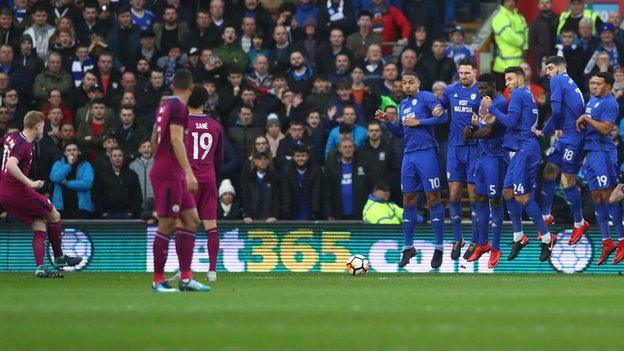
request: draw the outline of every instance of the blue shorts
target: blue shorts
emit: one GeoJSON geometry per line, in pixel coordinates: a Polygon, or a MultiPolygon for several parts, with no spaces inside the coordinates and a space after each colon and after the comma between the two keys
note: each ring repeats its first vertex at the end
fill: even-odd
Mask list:
{"type": "Polygon", "coordinates": [[[505,176],[503,187],[506,188],[513,188],[514,194],[516,196],[527,194],[533,191],[536,185],[537,173],[541,161],[541,157],[530,151],[522,150],[518,152],[511,158],[509,167],[505,176]]]}
{"type": "Polygon", "coordinates": [[[401,187],[403,193],[417,192],[421,191],[430,192],[434,192],[439,191],[446,186],[441,172],[439,153],[436,149],[427,149],[409,152],[404,154],[401,173],[401,187]]]}
{"type": "Polygon", "coordinates": [[[498,198],[502,196],[503,183],[509,164],[509,156],[494,156],[482,154],[477,161],[475,169],[475,179],[476,193],[491,198],[498,198]]]}
{"type": "Polygon", "coordinates": [[[603,151],[599,151],[587,150],[586,175],[586,180],[589,186],[590,191],[613,188],[618,182],[618,176],[617,155],[615,152],[603,151]]]}
{"type": "Polygon", "coordinates": [[[475,171],[476,162],[478,158],[479,151],[478,146],[455,146],[449,145],[447,153],[447,178],[449,182],[463,182],[474,183],[475,181],[474,175],[475,171]]]}
{"type": "Polygon", "coordinates": [[[563,142],[559,140],[554,143],[552,152],[548,157],[548,162],[560,167],[562,173],[571,174],[578,174],[583,162],[586,152],[583,150],[581,145],[574,145],[563,142]]]}

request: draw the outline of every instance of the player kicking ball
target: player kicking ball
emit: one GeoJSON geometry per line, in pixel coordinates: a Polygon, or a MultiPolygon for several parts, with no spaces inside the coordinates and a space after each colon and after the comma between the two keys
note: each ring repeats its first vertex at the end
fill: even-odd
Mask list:
{"type": "Polygon", "coordinates": [[[210,287],[201,283],[193,278],[191,268],[197,229],[199,219],[193,195],[198,189],[198,183],[187,157],[184,141],[184,133],[188,124],[189,112],[186,104],[193,89],[193,78],[188,70],[179,70],[174,76],[172,84],[174,94],[158,107],[151,141],[155,156],[153,167],[150,173],[150,178],[153,186],[158,223],[158,229],[155,235],[153,245],[154,276],[152,285],[155,292],[166,293],[181,291],[194,291],[205,292],[210,291],[210,287]],[[164,269],[168,254],[169,240],[174,231],[176,250],[179,262],[180,274],[179,290],[174,288],[165,280],[164,269]]]}
{"type": "Polygon", "coordinates": [[[404,155],[401,172],[401,185],[403,193],[404,212],[402,225],[404,233],[404,245],[399,266],[404,268],[417,253],[413,245],[414,230],[416,222],[416,205],[417,193],[424,190],[430,211],[430,220],[435,236],[435,248],[431,263],[432,268],[439,268],[443,262],[444,216],[444,207],[441,201],[440,190],[444,187],[440,164],[439,150],[434,131],[434,125],[443,124],[448,121],[448,116],[433,94],[425,91],[419,91],[420,80],[416,72],[408,71],[402,75],[402,88],[407,97],[400,102],[398,124],[391,122],[387,114],[377,109],[375,116],[378,120],[385,122],[389,129],[395,136],[404,138],[404,155]]]}
{"type": "Polygon", "coordinates": [[[16,131],[5,136],[3,156],[0,177],[0,203],[7,211],[21,222],[31,227],[33,231],[32,245],[35,258],[36,267],[35,276],[39,278],[63,278],[63,274],[57,271],[66,266],[75,266],[82,261],[82,257],[71,257],[63,254],[62,247],[60,215],[49,200],[36,191],[45,184],[42,180],[32,180],[27,177],[31,166],[33,143],[43,137],[44,117],[43,113],[36,111],[29,111],[24,118],[24,131],[16,131]],[[48,269],[44,264],[46,232],[53,250],[55,270],[48,269]]]}
{"type": "Polygon", "coordinates": [[[576,124],[578,131],[584,131],[584,149],[586,153],[586,177],[595,207],[596,217],[602,236],[602,245],[601,254],[596,265],[603,265],[612,253],[617,250],[613,264],[617,264],[624,259],[624,230],[622,210],[618,202],[609,203],[609,199],[618,182],[617,150],[611,136],[613,126],[619,115],[619,106],[611,91],[614,83],[613,74],[606,72],[600,72],[590,78],[590,91],[593,95],[587,104],[584,114],[577,119],[576,124]],[[610,218],[615,228],[619,239],[617,246],[611,238],[609,228],[610,218]]]}
{"type": "MultiPolygon", "coordinates": [[[[508,198],[511,186],[513,186],[513,196],[518,204],[522,207],[538,229],[542,241],[540,261],[545,261],[549,259],[553,248],[556,242],[556,236],[550,233],[541,215],[541,211],[534,198],[534,191],[537,173],[541,160],[541,152],[537,137],[534,131],[538,121],[538,108],[532,95],[525,85],[524,73],[521,67],[513,66],[505,69],[505,83],[510,92],[510,101],[507,114],[500,110],[492,103],[492,99],[488,96],[483,97],[482,105],[490,114],[485,115],[484,119],[487,124],[494,124],[497,120],[508,128],[514,128],[517,132],[518,151],[511,160],[504,183],[503,197],[508,198]]],[[[508,260],[514,260],[521,250],[528,244],[529,240],[525,235],[514,231],[512,248],[508,260]]],[[[514,212],[515,220],[521,217],[521,213],[514,212]]]]}

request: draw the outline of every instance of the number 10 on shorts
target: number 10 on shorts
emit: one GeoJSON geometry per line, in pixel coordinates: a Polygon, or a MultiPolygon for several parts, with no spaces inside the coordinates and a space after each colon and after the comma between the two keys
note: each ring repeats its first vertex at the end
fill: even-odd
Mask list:
{"type": "Polygon", "coordinates": [[[430,184],[432,189],[436,189],[440,187],[440,180],[437,176],[436,178],[430,179],[429,180],[430,184]]]}

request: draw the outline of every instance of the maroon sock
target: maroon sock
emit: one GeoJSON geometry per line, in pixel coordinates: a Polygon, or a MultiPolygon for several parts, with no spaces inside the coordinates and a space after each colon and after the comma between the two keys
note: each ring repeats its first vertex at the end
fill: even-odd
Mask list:
{"type": "Polygon", "coordinates": [[[182,280],[192,279],[192,274],[191,267],[194,250],[194,246],[196,237],[195,233],[189,230],[182,228],[176,228],[176,249],[179,254],[178,256],[181,275],[182,280]]]}
{"type": "Polygon", "coordinates": [[[167,260],[169,243],[169,237],[161,232],[157,231],[154,237],[153,248],[154,274],[154,282],[157,283],[164,281],[164,268],[167,260]]]}
{"type": "Polygon", "coordinates": [[[216,266],[218,257],[219,245],[219,237],[218,233],[217,228],[212,228],[207,231],[208,248],[209,262],[209,271],[216,271],[216,266]]]}
{"type": "Polygon", "coordinates": [[[38,266],[44,265],[44,257],[46,248],[45,241],[46,233],[42,231],[35,231],[33,234],[32,246],[36,264],[38,266]]]}
{"type": "Polygon", "coordinates": [[[53,251],[55,258],[63,256],[63,252],[61,246],[62,243],[61,236],[62,229],[60,221],[55,223],[49,223],[47,226],[47,232],[53,251]]]}

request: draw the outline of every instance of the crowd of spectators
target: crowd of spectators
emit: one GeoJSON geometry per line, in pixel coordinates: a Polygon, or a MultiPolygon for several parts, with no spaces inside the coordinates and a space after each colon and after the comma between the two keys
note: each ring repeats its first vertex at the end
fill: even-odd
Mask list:
{"type": "MultiPolygon", "coordinates": [[[[403,70],[416,70],[421,76],[421,89],[439,93],[456,79],[456,62],[472,55],[462,28],[455,26],[454,14],[439,0],[282,0],[270,12],[260,0],[69,0],[35,1],[0,1],[0,135],[21,127],[22,118],[29,109],[39,109],[46,114],[45,138],[35,144],[30,178],[47,180],[44,191],[66,218],[150,218],[153,214],[153,194],[148,176],[153,160],[149,139],[157,106],[171,94],[169,86],[175,71],[187,68],[210,95],[204,112],[223,123],[225,163],[219,176],[219,218],[253,220],[300,219],[359,219],[368,200],[401,202],[400,175],[403,141],[394,137],[372,117],[378,107],[397,119],[397,104],[403,97],[400,80],[403,70]],[[387,189],[390,195],[385,200],[374,197],[387,189]]],[[[579,17],[574,0],[564,21],[550,10],[550,0],[539,0],[540,16],[526,28],[526,43],[537,56],[538,65],[524,65],[544,110],[548,87],[538,61],[555,53],[568,58],[570,74],[585,90],[587,75],[599,69],[616,73],[616,96],[624,102],[624,73],[619,66],[623,58],[624,31],[620,30],[621,17],[614,13],[605,24],[596,17],[579,17]]],[[[495,31],[496,41],[509,40],[526,54],[526,44],[495,31]]],[[[501,7],[518,15],[514,0],[503,0],[501,7]]],[[[440,141],[447,140],[448,126],[436,130],[440,141]]]]}

